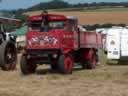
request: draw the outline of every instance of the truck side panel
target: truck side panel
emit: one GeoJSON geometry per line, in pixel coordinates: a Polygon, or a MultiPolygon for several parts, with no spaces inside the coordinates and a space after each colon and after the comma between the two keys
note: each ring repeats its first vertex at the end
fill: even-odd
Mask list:
{"type": "Polygon", "coordinates": [[[67,48],[73,49],[74,47],[74,41],[73,32],[64,32],[66,33],[62,33],[61,42],[60,44],[62,49],[66,49],[64,48],[68,49],[67,48]]]}
{"type": "Polygon", "coordinates": [[[80,32],[80,48],[99,48],[100,47],[101,49],[102,45],[102,38],[100,34],[96,34],[96,32],[80,32]]]}

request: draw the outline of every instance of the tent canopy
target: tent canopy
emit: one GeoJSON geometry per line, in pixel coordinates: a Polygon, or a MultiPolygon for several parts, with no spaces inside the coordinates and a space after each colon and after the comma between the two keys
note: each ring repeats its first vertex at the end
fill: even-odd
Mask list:
{"type": "Polygon", "coordinates": [[[20,36],[25,35],[25,34],[27,30],[27,26],[25,26],[21,27],[22,28],[15,30],[17,31],[10,33],[15,36],[20,36]]]}

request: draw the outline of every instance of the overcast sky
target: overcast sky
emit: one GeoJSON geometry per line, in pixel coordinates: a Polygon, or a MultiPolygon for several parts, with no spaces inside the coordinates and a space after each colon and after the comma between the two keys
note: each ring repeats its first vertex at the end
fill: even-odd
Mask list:
{"type": "MultiPolygon", "coordinates": [[[[50,0],[2,0],[2,2],[0,4],[0,9],[7,9],[8,10],[22,8],[27,8],[34,5],[40,3],[41,2],[52,1],[50,0]]],[[[68,2],[71,3],[79,3],[90,2],[88,3],[93,2],[128,2],[128,0],[63,0],[68,2]]]]}

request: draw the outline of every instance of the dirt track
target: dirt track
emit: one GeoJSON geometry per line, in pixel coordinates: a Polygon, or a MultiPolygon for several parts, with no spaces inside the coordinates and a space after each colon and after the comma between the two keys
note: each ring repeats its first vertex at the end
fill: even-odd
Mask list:
{"type": "Polygon", "coordinates": [[[73,74],[71,75],[63,75],[56,72],[51,72],[46,66],[45,68],[43,67],[38,69],[36,74],[32,75],[26,76],[21,75],[19,68],[19,66],[16,71],[12,72],[6,72],[0,71],[0,96],[127,96],[128,92],[128,85],[127,87],[128,81],[128,65],[106,65],[102,63],[100,66],[96,66],[98,67],[94,70],[88,70],[74,69],[73,74]]]}

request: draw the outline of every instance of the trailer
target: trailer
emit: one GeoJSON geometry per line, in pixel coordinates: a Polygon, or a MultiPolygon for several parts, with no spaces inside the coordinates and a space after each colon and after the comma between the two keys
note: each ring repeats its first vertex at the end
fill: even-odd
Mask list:
{"type": "Polygon", "coordinates": [[[26,42],[24,50],[21,57],[20,67],[23,74],[30,74],[35,73],[36,69],[38,65],[47,64],[49,64],[53,70],[59,70],[61,73],[68,74],[72,73],[72,68],[73,70],[74,63],[79,63],[83,68],[92,69],[96,67],[96,49],[102,47],[102,42],[101,35],[96,33],[95,31],[91,32],[87,31],[80,31],[78,27],[78,20],[76,17],[70,16],[58,15],[52,14],[48,14],[45,16],[39,15],[28,17],[27,21],[28,23],[28,29],[26,33],[26,42]]]}

